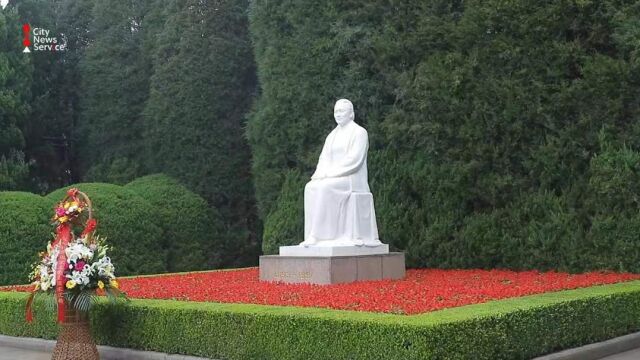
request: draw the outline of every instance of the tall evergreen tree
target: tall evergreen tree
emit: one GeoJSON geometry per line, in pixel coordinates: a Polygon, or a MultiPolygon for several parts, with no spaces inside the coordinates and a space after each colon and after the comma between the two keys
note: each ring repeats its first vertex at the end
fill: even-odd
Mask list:
{"type": "Polygon", "coordinates": [[[22,53],[22,28],[16,10],[12,5],[0,11],[0,190],[10,190],[20,188],[25,186],[28,176],[29,165],[25,162],[23,150],[25,143],[22,129],[30,108],[28,103],[32,78],[32,65],[28,56],[22,53]]]}
{"type": "MultiPolygon", "coordinates": [[[[78,158],[76,147],[78,140],[75,136],[80,112],[80,100],[82,93],[80,64],[86,50],[93,40],[93,34],[90,27],[93,17],[93,9],[95,0],[53,0],[56,4],[56,28],[66,43],[66,50],[62,53],[57,64],[59,75],[55,86],[59,88],[57,100],[59,107],[58,115],[61,120],[55,130],[47,134],[56,143],[59,163],[58,169],[62,168],[68,170],[69,174],[58,174],[57,179],[62,180],[63,185],[69,185],[69,182],[76,182],[80,180],[82,175],[79,171],[77,164],[78,158]]],[[[45,172],[51,180],[50,174],[55,170],[51,169],[45,172]]]]}
{"type": "Polygon", "coordinates": [[[141,152],[141,114],[148,96],[149,78],[151,74],[151,66],[150,59],[144,56],[143,48],[145,16],[149,9],[150,2],[140,0],[124,2],[95,2],[89,31],[93,38],[89,44],[80,63],[81,85],[80,115],[78,121],[76,134],[78,142],[76,155],[78,162],[78,169],[85,179],[124,183],[143,173],[143,163],[140,158],[141,152]]]}
{"type": "Polygon", "coordinates": [[[250,105],[255,85],[254,71],[246,17],[247,1],[201,0],[175,2],[162,32],[157,39],[150,96],[145,112],[144,135],[149,164],[154,172],[163,172],[180,179],[193,190],[204,196],[224,216],[227,229],[226,249],[213,249],[224,254],[228,265],[253,263],[259,250],[250,229],[255,230],[255,216],[249,168],[249,150],[243,135],[244,116],[250,105]]]}
{"type": "Polygon", "coordinates": [[[91,7],[92,0],[78,2],[70,0],[22,0],[16,4],[21,23],[30,23],[32,29],[36,27],[47,29],[52,37],[56,37],[61,44],[67,44],[64,51],[53,52],[33,51],[29,56],[33,63],[33,78],[30,103],[34,104],[24,126],[24,132],[26,143],[25,154],[33,163],[30,184],[32,190],[44,193],[60,187],[73,181],[72,164],[72,132],[76,115],[77,81],[77,59],[84,46],[81,42],[75,41],[78,36],[87,36],[87,24],[92,13],[85,11],[91,7]]]}

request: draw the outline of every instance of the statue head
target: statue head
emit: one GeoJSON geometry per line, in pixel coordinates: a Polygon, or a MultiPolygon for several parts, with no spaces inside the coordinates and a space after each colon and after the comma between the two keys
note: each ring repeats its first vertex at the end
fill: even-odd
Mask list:
{"type": "Polygon", "coordinates": [[[349,123],[354,120],[355,116],[354,112],[353,105],[349,100],[345,99],[340,99],[335,103],[334,110],[334,119],[338,125],[343,126],[349,123]]]}

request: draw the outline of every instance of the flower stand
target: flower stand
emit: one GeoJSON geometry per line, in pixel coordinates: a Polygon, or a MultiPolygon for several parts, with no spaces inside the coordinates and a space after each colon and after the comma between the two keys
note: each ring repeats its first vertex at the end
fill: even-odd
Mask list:
{"type": "Polygon", "coordinates": [[[80,312],[65,302],[65,321],[60,326],[60,331],[54,351],[52,356],[52,360],[99,360],[99,354],[91,331],[88,312],[80,312]]]}

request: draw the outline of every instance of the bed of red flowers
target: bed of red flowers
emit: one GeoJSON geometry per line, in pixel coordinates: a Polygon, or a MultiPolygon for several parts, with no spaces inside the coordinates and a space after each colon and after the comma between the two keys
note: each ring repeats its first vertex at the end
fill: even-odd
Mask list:
{"type": "MultiPolygon", "coordinates": [[[[484,302],[499,299],[640,279],[640,274],[623,274],[607,272],[596,272],[580,274],[529,271],[519,272],[503,270],[448,270],[426,269],[408,270],[405,280],[388,280],[324,286],[301,284],[301,285],[259,282],[257,268],[226,271],[217,271],[120,278],[120,287],[131,298],[173,299],[177,300],[298,306],[407,314],[416,314],[440,309],[484,302]]],[[[0,287],[0,291],[30,291],[31,286],[0,287]]]]}

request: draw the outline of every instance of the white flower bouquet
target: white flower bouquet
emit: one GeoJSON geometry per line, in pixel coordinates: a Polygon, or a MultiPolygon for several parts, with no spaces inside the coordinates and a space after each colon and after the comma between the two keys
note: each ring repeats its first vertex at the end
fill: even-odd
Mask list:
{"type": "Polygon", "coordinates": [[[64,200],[55,208],[54,223],[56,227],[56,239],[47,245],[47,251],[40,253],[41,260],[34,264],[31,279],[34,290],[27,303],[27,321],[32,321],[31,306],[34,296],[40,293],[53,294],[48,298],[53,299],[52,308],[58,303],[58,318],[60,322],[64,322],[64,309],[65,303],[78,311],[89,311],[97,296],[104,294],[111,300],[115,301],[120,298],[126,298],[119,288],[115,273],[115,268],[107,254],[109,248],[105,243],[105,239],[95,235],[97,224],[96,220],[92,218],[91,203],[87,196],[76,189],[71,189],[64,200]],[[74,235],[74,225],[84,224],[84,229],[80,235],[74,235]],[[87,214],[88,219],[85,223],[80,218],[82,214],[87,214]]]}

